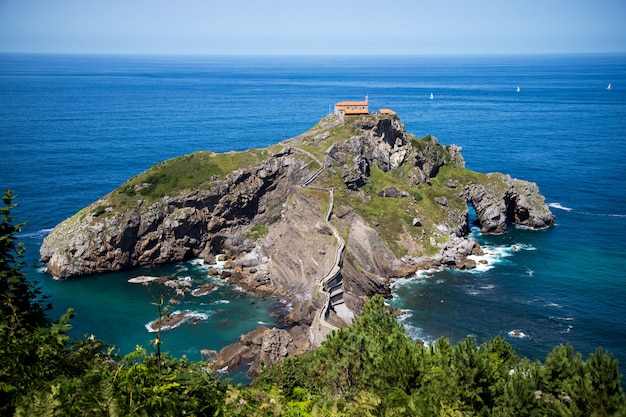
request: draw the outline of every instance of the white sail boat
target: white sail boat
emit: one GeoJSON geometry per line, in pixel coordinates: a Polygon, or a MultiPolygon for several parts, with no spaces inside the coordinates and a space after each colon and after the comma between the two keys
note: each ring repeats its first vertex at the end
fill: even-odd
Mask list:
{"type": "Polygon", "coordinates": [[[429,98],[431,100],[435,99],[434,98],[434,96],[432,92],[431,91],[429,98]]]}
{"type": "Polygon", "coordinates": [[[520,92],[521,90],[519,86],[517,86],[516,92],[520,92]]]}
{"type": "Polygon", "coordinates": [[[606,88],[607,90],[611,90],[612,87],[610,82],[606,88]]]}

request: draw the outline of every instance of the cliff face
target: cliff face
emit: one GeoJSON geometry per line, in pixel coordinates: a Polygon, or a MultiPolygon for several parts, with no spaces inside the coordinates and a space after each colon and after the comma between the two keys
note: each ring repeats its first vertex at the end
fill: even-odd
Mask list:
{"type": "Polygon", "coordinates": [[[277,213],[268,212],[268,207],[282,205],[290,189],[308,172],[306,162],[293,157],[288,148],[263,161],[259,166],[234,171],[207,190],[193,190],[174,197],[164,197],[148,206],[142,198],[122,210],[112,210],[114,193],[96,202],[56,227],[44,241],[40,251],[41,257],[51,274],[60,278],[67,278],[102,272],[128,269],[137,267],[170,263],[199,256],[204,249],[221,253],[226,243],[237,251],[244,242],[240,230],[251,225],[252,220],[260,222],[272,222],[277,213]],[[104,214],[99,214],[97,207],[107,206],[104,214]]]}
{"type": "MultiPolygon", "coordinates": [[[[262,348],[266,359],[280,356],[266,351],[274,342],[264,340],[262,335],[289,341],[292,353],[315,347],[334,326],[345,326],[374,292],[390,296],[389,283],[391,278],[406,276],[420,269],[440,265],[464,268],[473,266],[467,255],[481,252],[478,244],[469,237],[468,203],[473,205],[483,233],[503,233],[511,222],[536,229],[551,226],[555,221],[536,185],[500,174],[480,174],[466,170],[458,146],[441,146],[433,136],[419,139],[408,133],[396,116],[368,115],[343,120],[330,115],[308,132],[270,148],[218,155],[205,152],[180,157],[158,164],[57,226],[45,239],[40,252],[50,274],[62,278],[176,262],[195,257],[210,258],[211,254],[226,253],[233,267],[229,280],[259,294],[278,294],[291,300],[294,307],[285,319],[287,324],[300,325],[295,335],[264,331],[228,354],[262,348]]],[[[218,366],[241,360],[220,356],[218,366]]]]}

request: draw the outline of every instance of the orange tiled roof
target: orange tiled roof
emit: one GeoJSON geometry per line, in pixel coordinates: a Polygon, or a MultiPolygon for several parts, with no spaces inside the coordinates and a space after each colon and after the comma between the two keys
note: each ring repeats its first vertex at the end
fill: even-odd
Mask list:
{"type": "Polygon", "coordinates": [[[336,103],[336,106],[368,106],[368,102],[366,101],[345,101],[347,102],[342,102],[336,103]]]}

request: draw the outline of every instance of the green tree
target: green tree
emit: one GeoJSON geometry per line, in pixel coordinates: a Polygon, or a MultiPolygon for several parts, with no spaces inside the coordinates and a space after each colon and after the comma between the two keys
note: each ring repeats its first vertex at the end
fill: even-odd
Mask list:
{"type": "Polygon", "coordinates": [[[23,245],[16,242],[16,235],[25,223],[14,224],[15,217],[10,214],[15,205],[13,191],[7,190],[3,198],[4,207],[0,208],[0,397],[0,415],[11,415],[20,396],[45,384],[60,375],[76,376],[80,374],[86,366],[101,356],[103,344],[95,339],[71,342],[67,332],[71,327],[69,323],[72,313],[71,309],[55,323],[45,315],[50,308],[35,283],[28,281],[22,270],[23,245]]]}
{"type": "Polygon", "coordinates": [[[25,249],[21,243],[17,243],[15,236],[27,223],[20,223],[14,224],[15,217],[11,215],[11,210],[18,205],[12,202],[15,196],[11,190],[6,190],[3,199],[4,207],[0,208],[0,308],[2,331],[15,331],[23,329],[31,329],[49,324],[45,312],[50,309],[50,305],[43,302],[40,290],[36,288],[36,284],[27,280],[22,270],[23,264],[21,260],[25,249]]]}
{"type": "Polygon", "coordinates": [[[106,360],[93,362],[84,368],[81,374],[73,377],[61,375],[51,381],[46,385],[22,398],[17,408],[16,417],[49,416],[61,416],[65,417],[82,416],[179,416],[183,415],[198,416],[214,416],[224,403],[224,396],[228,385],[218,380],[215,375],[206,369],[206,364],[191,362],[184,358],[178,359],[163,354],[159,365],[155,355],[148,355],[145,349],[138,347],[135,351],[121,358],[110,357],[106,360]]]}
{"type": "Polygon", "coordinates": [[[0,210],[0,369],[0,414],[11,412],[18,395],[26,390],[43,376],[39,364],[40,354],[45,354],[46,348],[41,345],[39,330],[51,324],[45,313],[50,307],[43,302],[40,292],[33,283],[28,281],[22,270],[23,245],[16,242],[16,233],[20,232],[25,223],[14,224],[15,217],[10,212],[16,205],[13,201],[15,196],[11,190],[7,190],[3,197],[3,206],[0,210]]]}
{"type": "Polygon", "coordinates": [[[285,387],[285,393],[289,398],[296,392],[294,387],[306,388],[312,395],[325,395],[331,398],[377,398],[377,407],[384,407],[379,403],[382,398],[389,397],[387,403],[397,408],[399,402],[406,400],[408,404],[412,401],[408,395],[401,395],[401,392],[409,393],[413,387],[419,385],[422,376],[420,362],[424,348],[409,337],[402,326],[387,310],[382,296],[376,295],[366,303],[360,316],[356,318],[351,327],[333,332],[317,350],[275,365],[255,381],[255,385],[261,388],[275,386],[285,387]],[[364,394],[365,391],[373,393],[374,397],[364,394]]]}
{"type": "Polygon", "coordinates": [[[581,393],[584,401],[577,401],[582,409],[589,415],[596,416],[603,416],[626,415],[626,399],[621,384],[621,376],[618,369],[618,362],[611,353],[602,350],[602,348],[597,348],[595,352],[591,355],[584,365],[584,387],[581,393]]]}

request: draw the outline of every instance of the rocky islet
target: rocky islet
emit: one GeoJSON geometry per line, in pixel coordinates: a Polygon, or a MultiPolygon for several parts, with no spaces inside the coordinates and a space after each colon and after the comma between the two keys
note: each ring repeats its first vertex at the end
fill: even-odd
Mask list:
{"type": "MultiPolygon", "coordinates": [[[[511,222],[536,230],[554,225],[554,218],[535,184],[498,173],[482,174],[466,170],[460,147],[443,145],[431,136],[419,139],[408,133],[396,115],[371,114],[344,118],[330,115],[304,134],[241,158],[243,153],[232,153],[228,164],[197,186],[180,186],[157,198],[149,193],[164,176],[141,174],[54,228],[39,251],[49,273],[59,278],[74,278],[83,275],[177,262],[196,257],[210,260],[214,253],[226,253],[231,267],[227,280],[261,296],[276,295],[290,300],[292,308],[283,319],[291,330],[259,328],[213,358],[217,370],[251,362],[250,374],[283,358],[316,347],[332,328],[346,326],[372,294],[389,295],[392,278],[409,276],[418,270],[440,266],[471,269],[476,262],[467,256],[481,253],[480,245],[469,236],[468,204],[473,205],[482,233],[504,233],[511,222]]],[[[214,162],[229,155],[203,154],[180,157],[214,162]]],[[[153,169],[164,169],[173,162],[166,161],[153,169]]]]}

